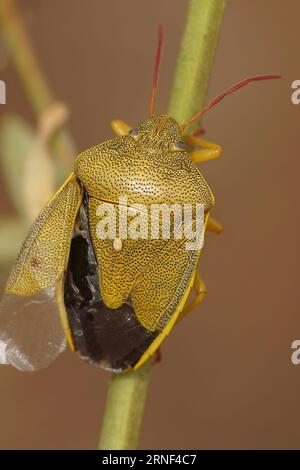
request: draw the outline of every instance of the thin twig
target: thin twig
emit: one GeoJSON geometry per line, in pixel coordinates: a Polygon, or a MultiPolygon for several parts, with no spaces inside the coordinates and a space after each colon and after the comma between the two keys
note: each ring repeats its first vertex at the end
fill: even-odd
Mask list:
{"type": "Polygon", "coordinates": [[[151,361],[149,361],[137,371],[132,371],[122,374],[113,374],[108,391],[106,409],[103,421],[102,430],[99,445],[99,449],[122,450],[127,450],[136,449],[138,445],[140,429],[144,411],[144,406],[146,398],[150,373],[151,361]]]}
{"type": "MultiPolygon", "coordinates": [[[[203,107],[211,72],[225,5],[225,0],[190,0],[187,18],[185,25],[173,83],[169,105],[169,113],[173,117],[180,123],[186,122],[189,118],[203,107]]],[[[196,122],[184,130],[186,134],[200,124],[196,122]]]]}

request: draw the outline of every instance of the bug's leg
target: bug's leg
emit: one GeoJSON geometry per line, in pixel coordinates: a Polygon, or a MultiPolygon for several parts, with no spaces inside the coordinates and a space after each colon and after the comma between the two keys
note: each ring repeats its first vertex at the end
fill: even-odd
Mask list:
{"type": "Polygon", "coordinates": [[[132,127],[127,124],[123,121],[119,119],[116,119],[111,122],[111,127],[114,132],[117,136],[127,135],[132,128],[132,127]]]}
{"type": "Polygon", "coordinates": [[[223,224],[218,221],[210,216],[209,215],[208,221],[206,226],[206,230],[214,233],[218,233],[218,234],[223,232],[223,224]]]}
{"type": "Polygon", "coordinates": [[[190,156],[195,163],[200,163],[214,159],[220,157],[222,150],[221,146],[205,140],[198,137],[192,134],[185,138],[188,145],[194,147],[201,147],[200,149],[192,150],[189,153],[190,156]]]}
{"type": "Polygon", "coordinates": [[[161,349],[160,347],[156,350],[154,362],[156,364],[162,361],[162,356],[161,349]]]}
{"type": "Polygon", "coordinates": [[[186,305],[179,315],[176,321],[176,324],[181,320],[197,306],[203,299],[206,292],[206,287],[204,282],[196,267],[195,271],[195,275],[193,285],[193,289],[196,291],[196,295],[191,301],[188,305],[186,305]]]}

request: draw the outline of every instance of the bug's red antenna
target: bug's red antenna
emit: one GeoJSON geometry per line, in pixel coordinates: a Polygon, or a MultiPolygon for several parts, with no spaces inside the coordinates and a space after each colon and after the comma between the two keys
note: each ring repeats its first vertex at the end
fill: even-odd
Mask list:
{"type": "Polygon", "coordinates": [[[187,126],[200,117],[210,109],[222,100],[228,95],[234,92],[252,82],[257,81],[273,79],[278,79],[282,77],[279,75],[260,75],[252,77],[243,80],[237,83],[232,87],[216,97],[211,101],[201,110],[186,122],[178,127],[181,133],[187,126]]]}
{"type": "Polygon", "coordinates": [[[154,110],[155,100],[158,84],[159,72],[159,68],[161,59],[161,55],[163,39],[163,29],[162,25],[159,25],[158,27],[157,46],[155,62],[153,74],[152,88],[151,92],[150,105],[150,113],[151,117],[154,113],[154,110]]]}

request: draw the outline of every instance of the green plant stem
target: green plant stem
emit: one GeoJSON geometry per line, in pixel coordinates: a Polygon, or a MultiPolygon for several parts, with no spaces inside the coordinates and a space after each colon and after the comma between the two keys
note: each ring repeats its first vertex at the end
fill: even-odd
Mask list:
{"type": "Polygon", "coordinates": [[[99,445],[100,449],[121,450],[129,450],[136,449],[138,444],[140,430],[150,374],[151,361],[147,361],[138,371],[131,371],[121,374],[113,374],[111,380],[108,391],[106,410],[103,421],[102,432],[99,445]]]}
{"type": "MultiPolygon", "coordinates": [[[[225,0],[190,0],[187,18],[185,25],[173,83],[169,105],[169,114],[182,124],[203,107],[210,76],[225,5],[225,0]]],[[[200,125],[196,122],[185,129],[186,133],[200,125]]]]}
{"type": "MultiPolygon", "coordinates": [[[[224,8],[225,0],[189,0],[188,13],[176,69],[168,113],[182,123],[203,105],[210,75],[224,8]]],[[[139,433],[143,415],[149,380],[151,361],[148,361],[143,367],[136,371],[131,371],[124,374],[113,374],[108,390],[107,401],[103,422],[99,448],[105,450],[123,450],[127,449],[132,450],[137,448],[139,439],[139,433]]]]}
{"type": "MultiPolygon", "coordinates": [[[[37,118],[48,109],[54,100],[52,94],[44,76],[40,68],[31,43],[20,14],[15,4],[14,0],[0,0],[0,33],[23,87],[30,104],[37,118]]],[[[61,179],[70,171],[75,154],[75,147],[69,132],[65,129],[61,129],[53,139],[52,143],[54,152],[57,157],[57,161],[61,174],[61,179]]]]}

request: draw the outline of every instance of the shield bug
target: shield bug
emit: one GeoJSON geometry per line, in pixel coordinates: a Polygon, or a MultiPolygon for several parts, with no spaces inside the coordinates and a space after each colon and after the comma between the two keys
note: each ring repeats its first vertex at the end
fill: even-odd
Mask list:
{"type": "Polygon", "coordinates": [[[120,120],[114,120],[111,126],[118,136],[81,153],[76,159],[73,172],[44,208],[33,224],[24,243],[8,280],[0,310],[0,363],[11,364],[21,370],[36,370],[47,366],[64,350],[67,344],[85,360],[116,372],[138,367],[158,349],[175,324],[203,299],[205,286],[197,267],[202,243],[198,243],[191,249],[187,249],[186,243],[190,238],[186,231],[178,237],[183,221],[171,214],[173,224],[168,237],[162,236],[163,222],[160,217],[154,230],[146,216],[153,207],[157,209],[191,205],[189,229],[197,228],[195,206],[202,207],[202,223],[197,237],[203,242],[204,230],[221,231],[221,225],[209,216],[214,203],[213,193],[195,164],[221,156],[221,146],[203,140],[197,133],[187,136],[183,135],[184,129],[227,95],[251,82],[280,77],[272,75],[256,76],[240,82],[213,100],[184,124],[179,124],[169,115],[155,115],[154,109],[163,34],[160,28],[153,79],[149,117],[134,129],[120,120]],[[131,216],[130,233],[122,234],[124,213],[131,216]],[[187,300],[192,288],[197,294],[188,305],[187,300]],[[109,228],[102,237],[103,227],[109,228]]]}

